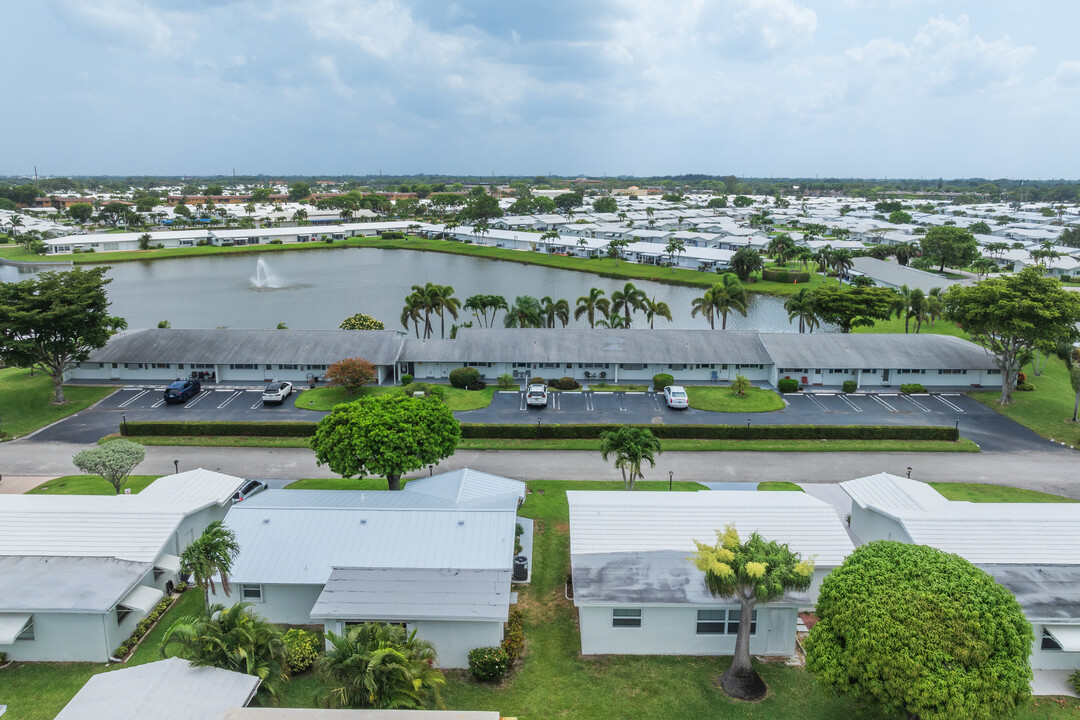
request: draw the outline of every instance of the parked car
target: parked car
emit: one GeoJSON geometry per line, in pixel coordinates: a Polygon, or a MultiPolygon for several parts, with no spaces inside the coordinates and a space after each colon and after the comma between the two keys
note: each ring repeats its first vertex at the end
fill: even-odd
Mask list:
{"type": "Polygon", "coordinates": [[[548,391],[545,385],[538,384],[528,385],[526,393],[526,402],[528,406],[539,406],[546,407],[548,402],[548,391]]]}
{"type": "Polygon", "coordinates": [[[178,380],[169,385],[164,392],[164,399],[166,403],[183,403],[201,391],[201,384],[198,380],[189,379],[185,380],[178,380]]]}
{"type": "Polygon", "coordinates": [[[264,390],[262,396],[262,402],[265,404],[279,404],[283,403],[285,399],[291,395],[294,386],[289,382],[282,382],[276,381],[270,383],[264,390]]]}
{"type": "Polygon", "coordinates": [[[259,480],[249,480],[233,495],[232,502],[235,503],[240,502],[264,490],[268,489],[267,483],[259,480]]]}
{"type": "Polygon", "coordinates": [[[666,386],[663,390],[666,404],[670,408],[688,408],[688,396],[683,386],[666,386]]]}

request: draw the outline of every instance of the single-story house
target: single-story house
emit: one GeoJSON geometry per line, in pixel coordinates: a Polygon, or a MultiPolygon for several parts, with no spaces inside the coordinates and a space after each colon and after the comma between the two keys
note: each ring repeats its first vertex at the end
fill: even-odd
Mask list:
{"type": "Polygon", "coordinates": [[[937,287],[943,292],[953,285],[970,285],[974,281],[951,279],[939,274],[900,265],[894,262],[881,260],[871,257],[857,257],[852,259],[852,267],[846,272],[850,276],[867,276],[874,280],[876,286],[898,289],[906,285],[910,290],[919,289],[926,293],[937,287]]]}
{"type": "Polygon", "coordinates": [[[107,718],[111,720],[144,720],[151,717],[157,720],[218,720],[231,709],[245,707],[258,689],[260,680],[255,676],[213,667],[194,667],[187,661],[176,657],[93,675],[57,716],[55,720],[88,720],[94,718],[107,718]]]}
{"type": "Polygon", "coordinates": [[[265,491],[234,506],[224,521],[235,533],[241,549],[229,578],[235,592],[227,599],[219,585],[210,602],[252,602],[259,613],[274,623],[322,624],[325,630],[340,633],[352,624],[367,622],[399,622],[436,646],[440,668],[466,668],[470,649],[500,644],[511,601],[511,581],[517,508],[525,496],[525,483],[466,469],[410,482],[403,491],[265,491]]]}
{"type": "Polygon", "coordinates": [[[803,493],[766,493],[746,491],[634,492],[568,491],[573,602],[578,611],[582,654],[728,655],[733,652],[739,622],[751,621],[751,654],[785,656],[794,654],[798,611],[812,607],[822,578],[839,565],[854,547],[831,505],[803,493]],[[779,601],[758,606],[752,618],[741,618],[738,601],[713,598],[704,584],[704,574],[695,568],[690,558],[696,549],[695,540],[711,544],[729,523],[734,525],[744,539],[752,533],[787,544],[805,558],[815,557],[816,566],[812,584],[807,592],[791,592],[779,601]]]}
{"type": "Polygon", "coordinates": [[[0,626],[0,651],[13,661],[106,661],[179,579],[181,552],[210,522],[223,519],[244,479],[200,469],[161,478],[139,494],[112,496],[0,495],[0,626]]]}
{"type": "Polygon", "coordinates": [[[883,473],[841,483],[840,487],[852,498],[850,529],[861,541],[888,540],[931,546],[960,556],[987,571],[1016,596],[1035,632],[1034,646],[1030,662],[1033,669],[1066,670],[1080,667],[1080,503],[973,503],[948,500],[927,484],[883,473]]]}

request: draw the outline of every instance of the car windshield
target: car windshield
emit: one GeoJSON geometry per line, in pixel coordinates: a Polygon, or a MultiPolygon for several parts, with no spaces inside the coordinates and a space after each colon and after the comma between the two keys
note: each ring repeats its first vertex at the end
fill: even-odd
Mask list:
{"type": "Polygon", "coordinates": [[[528,394],[535,396],[539,396],[543,395],[544,391],[540,390],[533,390],[528,394]]]}

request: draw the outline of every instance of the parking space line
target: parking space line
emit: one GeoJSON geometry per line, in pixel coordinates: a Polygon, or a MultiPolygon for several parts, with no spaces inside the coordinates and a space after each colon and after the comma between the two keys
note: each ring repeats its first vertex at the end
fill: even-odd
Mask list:
{"type": "Polygon", "coordinates": [[[881,398],[879,395],[872,394],[867,396],[871,398],[871,399],[885,407],[888,411],[893,412],[898,412],[895,407],[890,404],[881,398]]]}
{"type": "Polygon", "coordinates": [[[812,394],[803,394],[807,399],[819,409],[825,412],[830,412],[824,405],[814,398],[812,394]]]}
{"type": "Polygon", "coordinates": [[[959,406],[947,400],[941,395],[936,395],[932,397],[934,397],[938,400],[946,405],[951,409],[957,412],[962,413],[966,412],[959,406]]]}
{"type": "Polygon", "coordinates": [[[625,412],[626,410],[625,402],[625,398],[626,394],[624,393],[618,393],[619,405],[619,410],[625,412]]]}
{"type": "Polygon", "coordinates": [[[164,399],[163,398],[158,400],[158,401],[151,405],[151,409],[157,408],[161,406],[165,403],[164,399]]]}
{"type": "Polygon", "coordinates": [[[190,401],[185,404],[184,407],[186,409],[193,407],[207,397],[211,397],[211,393],[207,392],[202,392],[196,397],[190,401]]]}
{"type": "Polygon", "coordinates": [[[857,412],[863,412],[862,408],[861,408],[856,405],[848,398],[846,394],[840,394],[838,397],[850,407],[857,412]]]}
{"type": "Polygon", "coordinates": [[[524,392],[520,392],[519,395],[520,399],[520,403],[519,410],[524,411],[526,408],[526,401],[525,403],[526,398],[524,392]]]}
{"type": "Polygon", "coordinates": [[[143,389],[135,395],[117,406],[121,408],[125,408],[129,406],[134,402],[145,395],[151,391],[148,389],[143,389]]]}
{"type": "Polygon", "coordinates": [[[560,409],[560,399],[561,393],[552,393],[553,407],[553,411],[557,413],[560,409]]]}
{"type": "Polygon", "coordinates": [[[656,410],[661,411],[662,407],[660,403],[659,396],[654,392],[651,397],[654,403],[656,410]]]}
{"type": "Polygon", "coordinates": [[[250,409],[258,409],[263,404],[261,398],[261,396],[251,407],[250,405],[250,409]]]}
{"type": "Polygon", "coordinates": [[[586,411],[594,411],[593,397],[591,392],[585,392],[584,396],[586,404],[586,411]]]}
{"type": "Polygon", "coordinates": [[[913,404],[922,411],[927,413],[931,412],[930,408],[923,405],[917,401],[910,395],[902,395],[902,397],[907,400],[913,404]]]}
{"type": "Polygon", "coordinates": [[[217,404],[217,409],[222,409],[225,407],[238,397],[242,395],[242,391],[233,391],[228,398],[218,405],[217,404]]]}

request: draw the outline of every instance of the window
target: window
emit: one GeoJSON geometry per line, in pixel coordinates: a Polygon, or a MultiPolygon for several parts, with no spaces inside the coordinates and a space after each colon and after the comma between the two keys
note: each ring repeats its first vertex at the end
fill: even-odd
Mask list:
{"type": "Polygon", "coordinates": [[[619,364],[619,368],[625,370],[643,370],[647,367],[643,364],[637,363],[626,363],[622,364],[619,364]]]}
{"type": "MultiPolygon", "coordinates": [[[[710,609],[710,610],[697,610],[697,634],[719,634],[734,635],[738,633],[741,616],[741,609],[710,609]]],[[[756,610],[752,612],[750,635],[756,635],[756,610]]]]}
{"type": "Polygon", "coordinates": [[[735,367],[736,370],[741,369],[761,369],[763,364],[736,364],[735,367]]]}
{"type": "Polygon", "coordinates": [[[839,368],[834,368],[829,370],[830,375],[831,374],[847,374],[847,369],[839,368]]]}
{"type": "Polygon", "coordinates": [[[681,371],[686,369],[686,364],[668,364],[668,370],[681,371]]]}
{"type": "Polygon", "coordinates": [[[865,368],[861,369],[862,374],[863,373],[867,373],[874,374],[878,372],[878,370],[876,369],[870,369],[865,368]]]}
{"type": "Polygon", "coordinates": [[[612,627],[640,628],[642,621],[642,613],[641,609],[619,609],[617,608],[612,610],[612,627]]]}
{"type": "Polygon", "coordinates": [[[282,364],[277,367],[282,370],[296,370],[298,365],[293,364],[282,364]]]}
{"type": "Polygon", "coordinates": [[[167,363],[153,363],[151,368],[158,369],[170,369],[171,364],[167,363]]]}
{"type": "Polygon", "coordinates": [[[962,375],[966,375],[967,370],[961,369],[940,369],[938,372],[939,375],[951,374],[962,375]]]}
{"type": "Polygon", "coordinates": [[[254,370],[258,369],[258,364],[230,364],[230,369],[237,370],[254,370]]]}
{"type": "Polygon", "coordinates": [[[1044,628],[1043,631],[1041,641],[1041,650],[1062,651],[1063,649],[1059,642],[1052,636],[1048,630],[1044,628]]]}
{"type": "Polygon", "coordinates": [[[262,586],[257,584],[243,584],[241,587],[241,599],[245,601],[258,602],[263,602],[262,590],[262,586]]]}
{"type": "Polygon", "coordinates": [[[35,638],[33,616],[16,637],[16,642],[23,641],[33,641],[35,638]]]}
{"type": "Polygon", "coordinates": [[[130,608],[121,605],[117,605],[116,610],[117,624],[118,626],[123,625],[124,621],[135,611],[130,608]]]}

